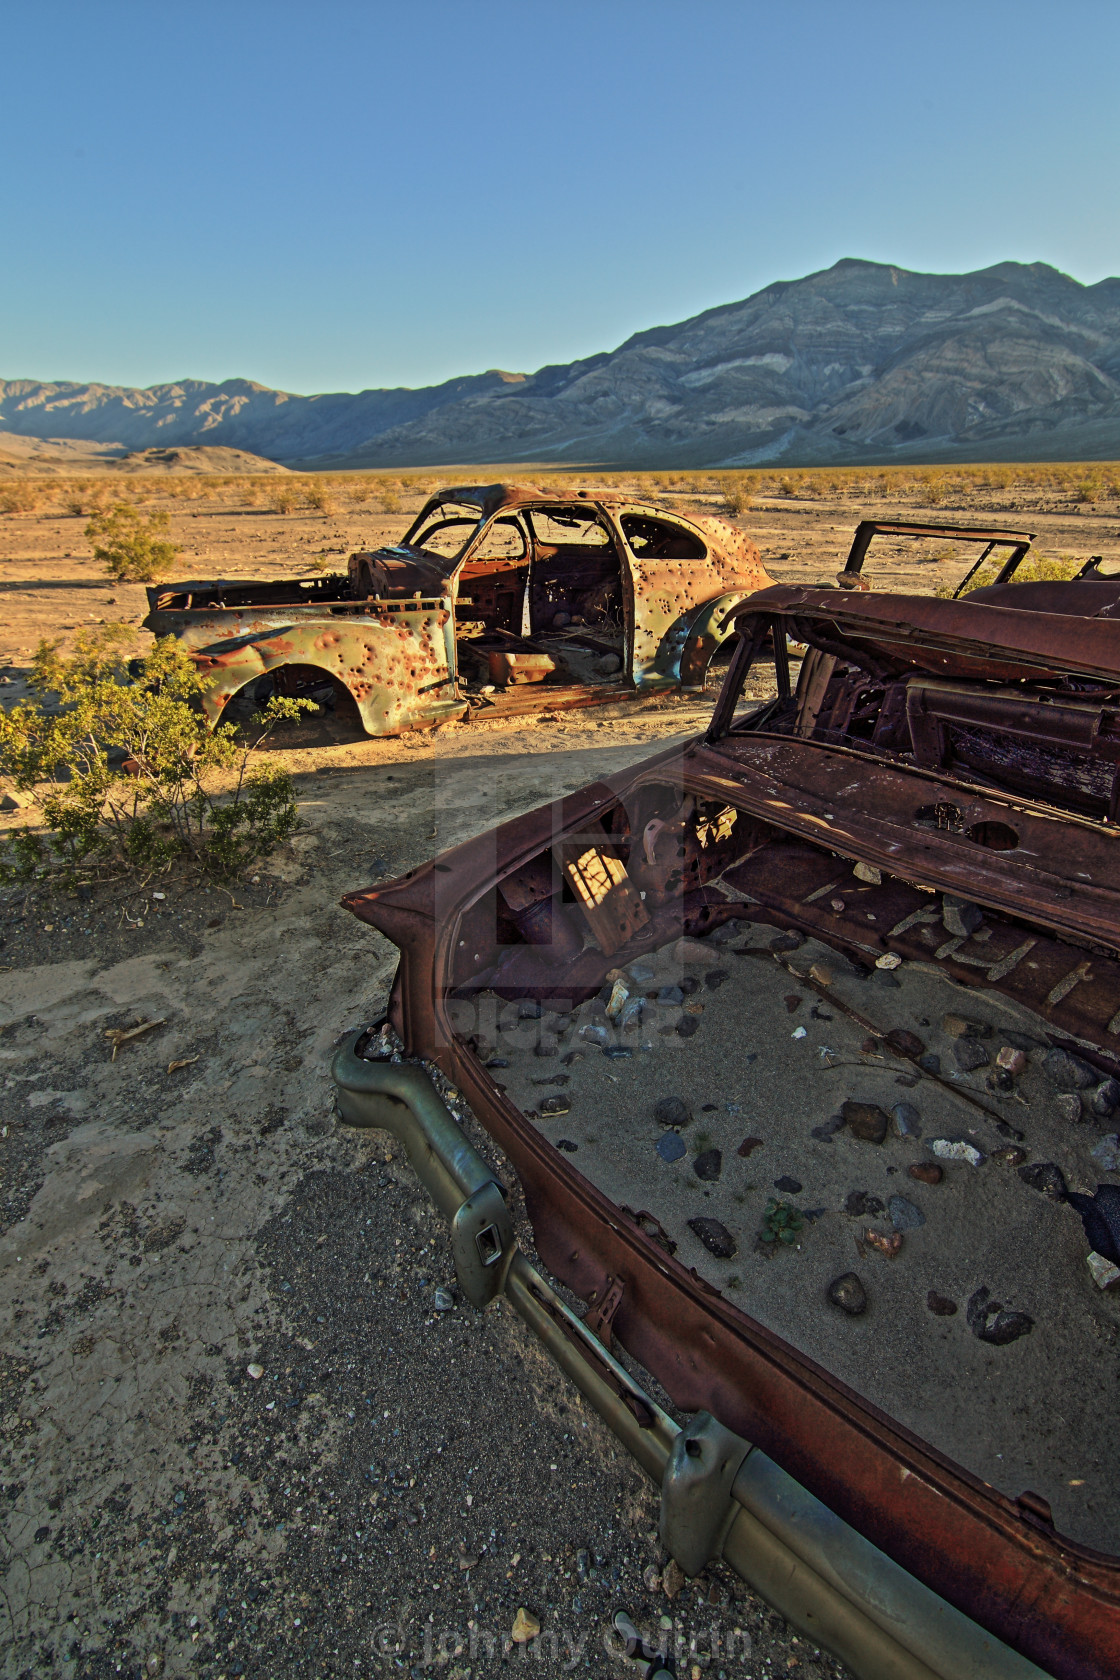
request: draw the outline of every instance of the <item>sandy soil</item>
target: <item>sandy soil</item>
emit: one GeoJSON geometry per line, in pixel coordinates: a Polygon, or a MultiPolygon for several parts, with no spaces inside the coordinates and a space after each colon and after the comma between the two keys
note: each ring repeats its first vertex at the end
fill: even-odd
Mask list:
{"type": "MultiPolygon", "coordinates": [[[[469,1641],[506,1635],[521,1604],[557,1633],[559,1651],[539,1664],[541,1674],[604,1664],[603,1628],[620,1605],[650,1629],[666,1614],[685,1632],[749,1633],[755,1655],[726,1672],[837,1672],[720,1570],[670,1603],[642,1574],[658,1561],[655,1499],[603,1428],[553,1373],[507,1311],[433,1313],[434,1287],[454,1281],[446,1241],[407,1169],[384,1145],[335,1130],[326,1070],[333,1044],[382,1008],[393,967],[391,948],[336,907],[341,892],[408,869],[439,848],[637,759],[703,723],[707,708],[693,699],[567,713],[554,723],[465,724],[428,738],[367,742],[336,719],[318,719],[276,745],[296,775],[304,831],[266,867],[225,894],[171,881],[163,898],[119,895],[7,906],[0,953],[3,1347],[5,1675],[328,1675],[408,1672],[447,1630],[448,1676],[495,1672],[469,1641]],[[160,1022],[112,1055],[107,1029],[160,1022]]],[[[47,513],[0,518],[1,655],[11,694],[40,635],[71,639],[81,624],[142,615],[142,591],[108,586],[88,557],[83,517],[47,513]]],[[[406,513],[274,514],[175,502],[172,535],[184,547],[181,575],[268,576],[341,562],[349,550],[402,534],[406,513]]],[[[745,516],[776,578],[830,577],[860,515],[913,516],[912,508],[780,503],[745,516]]],[[[1115,514],[941,506],[940,519],[1000,518],[1045,532],[1045,552],[1120,553],[1115,514]]],[[[932,560],[905,573],[930,588],[949,569],[932,560]]]]}
{"type": "MultiPolygon", "coordinates": [[[[536,1021],[487,1035],[508,1067],[495,1076],[548,1140],[571,1151],[571,1164],[623,1206],[647,1208],[677,1245],[677,1255],[751,1315],[950,1458],[1013,1499],[1029,1488],[1048,1499],[1059,1531],[1106,1554],[1120,1549],[1120,1502],[1113,1472],[1111,1397],[1120,1374],[1120,1310],[1090,1279],[1080,1218],[1019,1179],[1014,1167],[1026,1161],[1057,1163],[1070,1189],[1093,1193],[1103,1171],[1090,1152],[1112,1122],[1070,1126],[1040,1065],[1047,1043],[1045,1023],[992,990],[958,987],[930,964],[907,962],[894,977],[856,969],[828,947],[809,939],[781,966],[767,955],[773,927],[742,923],[747,939],[695,941],[695,958],[681,962],[673,942],[643,960],[633,994],[649,999],[639,1022],[611,1037],[631,1055],[607,1060],[593,1038],[606,1024],[601,998],[562,1020],[556,1062],[535,1055],[536,1021]],[[1010,1033],[1033,1045],[1025,1073],[1006,1095],[989,1088],[983,1071],[959,1073],[941,1021],[956,1013],[985,1024],[992,1056],[1010,1033]],[[965,1309],[979,1288],[1032,1319],[1032,1329],[1013,1344],[996,1347],[976,1339],[965,1309]],[[922,1076],[842,1012],[844,1003],[881,1029],[915,1032],[952,1077],[943,1084],[922,1076]],[[849,1099],[890,1110],[906,1102],[907,1136],[894,1127],[879,1145],[828,1125],[849,1099]],[[797,1210],[805,1219],[795,1247],[760,1242],[767,1204],[774,1200],[797,1210]],[[687,1224],[697,1216],[718,1219],[737,1245],[731,1258],[715,1259],[687,1224]],[[827,1298],[831,1281],[855,1271],[867,1296],[864,1312],[850,1317],[827,1298]],[[683,981],[700,1031],[680,1039],[681,1004],[655,998],[683,981]],[[931,1145],[961,1139],[975,1147],[980,1161],[938,1163],[931,1145]],[[672,1130],[657,1117],[657,1102],[668,1096],[685,1104],[692,1118],[672,1130]],[[887,1258],[867,1242],[867,1232],[903,1235],[899,1255],[887,1258]],[[825,998],[797,980],[816,964],[831,977],[825,998]],[[942,1181],[932,1185],[910,1177],[910,1166],[940,1166],[942,1181]]],[[[509,1009],[483,993],[477,1019],[508,1020],[509,1009]]]]}

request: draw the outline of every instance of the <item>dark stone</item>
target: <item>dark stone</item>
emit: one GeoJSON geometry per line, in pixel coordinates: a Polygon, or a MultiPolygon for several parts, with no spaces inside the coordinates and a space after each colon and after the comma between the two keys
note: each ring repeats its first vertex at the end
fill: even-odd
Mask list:
{"type": "Polygon", "coordinates": [[[866,1311],[868,1300],[866,1291],[858,1275],[853,1272],[848,1272],[835,1279],[829,1286],[827,1293],[830,1301],[851,1316],[859,1316],[866,1311]]]}
{"type": "Polygon", "coordinates": [[[804,1000],[802,995],[796,994],[787,994],[784,999],[788,1014],[796,1011],[804,1000]]]}
{"type": "Polygon", "coordinates": [[[633,1049],[628,1046],[608,1045],[603,1048],[603,1055],[608,1059],[630,1059],[633,1055],[633,1049]]]}
{"type": "Polygon", "coordinates": [[[676,1024],[675,1030],[677,1035],[683,1038],[692,1037],[700,1028],[700,1020],[694,1015],[684,1015],[676,1024]]]}
{"type": "Polygon", "coordinates": [[[511,1065],[508,1059],[500,1056],[492,1056],[487,1060],[485,1065],[489,1069],[502,1069],[507,1068],[511,1065]]]}
{"type": "Polygon", "coordinates": [[[707,1103],[702,1105],[701,1112],[707,1113],[718,1111],[718,1105],[714,1103],[707,1103]]]}
{"type": "Polygon", "coordinates": [[[822,1141],[831,1141],[837,1132],[842,1129],[845,1124],[844,1116],[840,1114],[834,1114],[824,1123],[811,1129],[811,1136],[822,1141]]]}
{"type": "Polygon", "coordinates": [[[1014,1089],[1014,1078],[1010,1071],[999,1068],[994,1068],[989,1072],[986,1082],[989,1089],[1004,1092],[1014,1089]]]}
{"type": "Polygon", "coordinates": [[[1042,1061],[1043,1070],[1058,1090],[1068,1092],[1084,1090],[1098,1081],[1098,1074],[1089,1064],[1061,1049],[1053,1048],[1047,1052],[1042,1061]]]}
{"type": "Polygon", "coordinates": [[[919,1058],[918,1065],[923,1071],[933,1074],[939,1074],[941,1069],[941,1058],[936,1052],[927,1052],[919,1058]]]}
{"type": "Polygon", "coordinates": [[[566,1139],[558,1139],[556,1147],[561,1150],[566,1152],[573,1153],[577,1151],[578,1145],[573,1141],[566,1139]]]}
{"type": "Polygon", "coordinates": [[[706,1217],[696,1217],[688,1221],[688,1226],[707,1250],[716,1258],[725,1259],[734,1256],[738,1249],[728,1229],[718,1220],[706,1217]]]}
{"type": "Polygon", "coordinates": [[[1090,1195],[1078,1192],[1068,1192],[1068,1202],[1081,1216],[1086,1238],[1092,1249],[1116,1265],[1120,1265],[1120,1187],[1110,1184],[1098,1184],[1096,1194],[1090,1195]]]}
{"type": "Polygon", "coordinates": [[[704,984],[710,990],[716,991],[730,976],[730,971],[723,969],[715,969],[704,975],[704,984]]]}
{"type": "Polygon", "coordinates": [[[750,925],[739,918],[731,918],[716,928],[710,937],[713,944],[724,945],[736,938],[750,925]]]}
{"type": "Polygon", "coordinates": [[[764,1140],[754,1137],[746,1137],[738,1147],[737,1153],[740,1157],[747,1158],[757,1148],[763,1146],[764,1140]]]}
{"type": "Polygon", "coordinates": [[[783,1175],[773,1181],[776,1189],[786,1194],[800,1194],[804,1187],[799,1180],[787,1175],[783,1175]]]}
{"type": "Polygon", "coordinates": [[[683,977],[679,983],[679,988],[683,996],[689,996],[694,994],[701,989],[701,982],[694,976],[690,975],[683,977]]]}
{"type": "Polygon", "coordinates": [[[660,1099],[654,1106],[653,1117],[656,1122],[667,1127],[677,1127],[689,1124],[694,1116],[684,1100],[676,1096],[667,1096],[660,1099]]]}
{"type": "Polygon", "coordinates": [[[569,1100],[564,1096],[550,1096],[542,1101],[540,1105],[540,1112],[542,1116],[550,1116],[554,1117],[568,1114],[570,1110],[569,1100]]]}
{"type": "Polygon", "coordinates": [[[1109,1118],[1120,1105],[1120,1081],[1110,1077],[1106,1079],[1093,1091],[1090,1101],[1091,1111],[1100,1118],[1109,1118]]]}
{"type": "Polygon", "coordinates": [[[710,1148],[701,1152],[693,1162],[693,1169],[697,1177],[706,1182],[715,1182],[719,1180],[722,1172],[722,1152],[717,1148],[710,1148]]]}
{"type": "Polygon", "coordinates": [[[876,1144],[881,1144],[886,1136],[889,1123],[888,1115],[876,1105],[850,1100],[843,1103],[841,1111],[844,1120],[855,1137],[876,1144]]]}
{"type": "Polygon", "coordinates": [[[683,989],[677,985],[665,985],[658,990],[656,1002],[664,1006],[675,1006],[683,1003],[684,995],[683,989]]]}
{"type": "Polygon", "coordinates": [[[961,1037],[956,1040],[953,1047],[954,1058],[961,1069],[966,1072],[990,1065],[990,1052],[973,1037],[961,1037]]]}
{"type": "Polygon", "coordinates": [[[904,1232],[920,1228],[925,1222],[925,1215],[919,1207],[904,1197],[896,1194],[889,1198],[888,1211],[891,1222],[895,1230],[904,1232]]]}
{"type": "Polygon", "coordinates": [[[905,1029],[892,1029],[886,1036],[886,1043],[898,1054],[908,1058],[915,1059],[921,1056],[925,1050],[925,1045],[918,1035],[905,1029]]]}
{"type": "Polygon", "coordinates": [[[957,1304],[950,1299],[941,1295],[933,1290],[929,1290],[927,1297],[927,1307],[933,1313],[939,1316],[950,1316],[955,1314],[958,1310],[957,1304]]]}
{"type": "Polygon", "coordinates": [[[1067,1198],[1067,1187],[1061,1169],[1053,1162],[1035,1162],[1017,1168],[1018,1175],[1025,1184],[1056,1202],[1064,1202],[1067,1198]]]}
{"type": "Polygon", "coordinates": [[[1024,1312],[1004,1309],[1001,1303],[991,1300],[989,1290],[982,1286],[975,1291],[968,1303],[966,1310],[967,1322],[977,1338],[986,1343],[998,1346],[1008,1345],[1033,1330],[1034,1320],[1024,1312]]]}
{"type": "Polygon", "coordinates": [[[933,1186],[941,1183],[943,1176],[943,1169],[935,1163],[920,1162],[911,1165],[908,1169],[909,1176],[920,1182],[933,1186]]]}
{"type": "Polygon", "coordinates": [[[873,1217],[884,1212],[884,1204],[881,1199],[863,1190],[850,1192],[845,1202],[845,1211],[849,1217],[873,1217]]]}
{"type": "Polygon", "coordinates": [[[789,931],[785,931],[777,934],[769,941],[769,950],[776,952],[791,952],[797,950],[803,942],[802,935],[789,931]]]}
{"type": "Polygon", "coordinates": [[[950,894],[944,894],[942,901],[942,921],[946,931],[955,937],[967,938],[983,924],[983,912],[978,905],[950,894]]]}
{"type": "Polygon", "coordinates": [[[895,1131],[899,1137],[921,1138],[920,1115],[918,1109],[912,1104],[904,1102],[894,1104],[890,1112],[895,1131]]]}
{"type": "Polygon", "coordinates": [[[677,1131],[667,1131],[658,1141],[656,1145],[657,1152],[663,1161],[670,1164],[682,1158],[686,1153],[686,1144],[677,1131]]]}

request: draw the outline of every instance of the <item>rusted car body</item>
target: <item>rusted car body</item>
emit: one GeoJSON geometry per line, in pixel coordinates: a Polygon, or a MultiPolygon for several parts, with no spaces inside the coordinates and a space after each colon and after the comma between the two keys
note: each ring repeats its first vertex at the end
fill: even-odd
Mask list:
{"type": "MultiPolygon", "coordinates": [[[[689,744],[482,835],[396,882],[352,894],[343,902],[401,948],[388,1021],[341,1050],[334,1071],[344,1120],[396,1129],[450,1221],[461,1285],[479,1306],[501,1290],[663,1488],[662,1537],[688,1573],[721,1553],[794,1622],[864,1675],[1109,1677],[1120,1673],[1120,1560],[1059,1532],[1045,1491],[999,1492],[779,1337],[678,1258],[656,1216],[621,1205],[578,1170],[506,1092],[474,1006],[485,993],[531,1015],[537,1004],[565,1044],[563,1020],[657,946],[759,924],[810,935],[868,969],[923,963],[964,986],[982,986],[1029,1009],[1051,1045],[1072,1049],[1104,1079],[1120,1072],[1120,872],[1116,866],[1120,766],[1120,582],[1091,574],[1071,584],[999,584],[958,600],[778,586],[754,595],[738,612],[739,641],[708,731],[689,744]],[[581,1322],[519,1254],[494,1179],[448,1108],[462,1101],[516,1169],[542,1261],[589,1309],[581,1322]],[[613,1342],[626,1349],[694,1420],[681,1431],[613,1358],[613,1342]],[[744,710],[743,685],[761,658],[773,657],[777,698],[744,710]],[[794,685],[786,648],[807,647],[794,685]],[[976,911],[954,934],[949,906],[976,911]]],[[[601,1056],[632,1054],[616,1031],[601,1056]]]]}
{"type": "Polygon", "coordinates": [[[182,640],[206,680],[204,710],[216,722],[235,695],[272,689],[294,694],[349,694],[368,735],[395,735],[465,716],[471,687],[492,713],[578,706],[676,687],[701,687],[710,661],[732,631],[729,615],[748,593],[769,583],[757,549],[739,528],[718,517],[689,518],[606,490],[555,496],[532,486],[497,484],[443,489],[428,501],[399,544],[350,556],[347,573],[274,582],[183,582],[150,587],[147,629],[182,640]]]}

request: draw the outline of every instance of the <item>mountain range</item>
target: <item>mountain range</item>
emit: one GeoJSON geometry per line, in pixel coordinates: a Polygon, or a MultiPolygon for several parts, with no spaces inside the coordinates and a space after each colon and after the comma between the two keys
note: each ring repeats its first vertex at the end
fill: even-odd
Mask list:
{"type": "Polygon", "coordinates": [[[963,275],[926,274],[851,258],[800,280],[775,282],[744,300],[712,308],[681,323],[640,331],[615,350],[525,374],[492,370],[434,386],[301,396],[237,378],[217,384],[190,380],[142,388],[0,379],[0,429],[26,437],[78,439],[132,450],[214,445],[246,450],[296,468],[332,469],[528,461],[582,462],[618,467],[796,465],[922,461],[1120,458],[1120,277],[1085,285],[1043,263],[1004,263],[963,275]]]}

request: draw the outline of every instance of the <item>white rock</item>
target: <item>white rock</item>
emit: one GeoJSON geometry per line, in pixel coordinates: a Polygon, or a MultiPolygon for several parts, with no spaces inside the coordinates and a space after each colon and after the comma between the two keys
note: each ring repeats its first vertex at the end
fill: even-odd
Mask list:
{"type": "Polygon", "coordinates": [[[881,873],[879,869],[860,860],[854,865],[853,874],[857,879],[875,885],[881,884],[881,873]]]}
{"type": "Polygon", "coordinates": [[[1099,1253],[1092,1251],[1087,1255],[1087,1264],[1094,1281],[1101,1290],[1113,1289],[1120,1281],[1120,1268],[1099,1253]]]}
{"type": "Polygon", "coordinates": [[[974,1167],[980,1166],[985,1158],[982,1152],[964,1140],[950,1140],[942,1138],[931,1140],[930,1147],[934,1155],[941,1159],[948,1160],[962,1161],[974,1167]]]}
{"type": "Polygon", "coordinates": [[[260,1364],[252,1363],[247,1366],[247,1375],[254,1380],[258,1380],[262,1378],[264,1374],[263,1368],[260,1364]]]}
{"type": "Polygon", "coordinates": [[[798,1027],[792,1032],[791,1037],[796,1040],[804,1039],[807,1035],[807,1030],[803,1027],[798,1027]]]}
{"type": "Polygon", "coordinates": [[[901,966],[902,958],[898,953],[888,952],[876,959],[875,965],[877,969],[888,970],[894,970],[901,966]]]}

